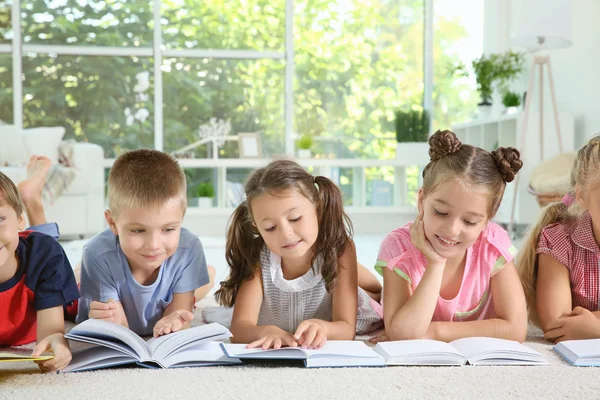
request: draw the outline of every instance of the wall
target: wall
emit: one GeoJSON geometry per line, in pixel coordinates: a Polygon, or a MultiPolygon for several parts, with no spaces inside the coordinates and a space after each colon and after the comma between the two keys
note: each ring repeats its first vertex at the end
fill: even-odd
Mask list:
{"type": "MultiPolygon", "coordinates": [[[[572,42],[572,46],[565,49],[547,51],[551,58],[558,109],[570,114],[575,118],[575,143],[578,147],[600,132],[600,113],[598,109],[600,98],[600,30],[600,0],[572,0],[572,42]]],[[[519,16],[520,8],[520,0],[485,0],[484,37],[484,52],[501,52],[510,49],[510,36],[519,16]]],[[[532,58],[528,57],[526,65],[527,71],[519,82],[515,82],[515,89],[522,91],[527,90],[527,80],[532,58]]],[[[538,110],[539,82],[536,75],[533,92],[532,104],[533,110],[538,110]]],[[[545,100],[544,107],[545,112],[552,112],[549,96],[548,78],[545,78],[544,96],[545,100]]],[[[515,46],[514,50],[524,50],[515,46]]]]}

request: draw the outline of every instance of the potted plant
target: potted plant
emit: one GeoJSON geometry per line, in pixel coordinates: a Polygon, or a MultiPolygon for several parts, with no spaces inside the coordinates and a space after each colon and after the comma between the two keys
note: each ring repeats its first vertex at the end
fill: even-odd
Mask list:
{"type": "Polygon", "coordinates": [[[506,108],[506,114],[513,114],[517,112],[518,112],[518,108],[521,104],[519,95],[517,93],[510,91],[506,91],[503,96],[502,101],[503,104],[506,108]]]}
{"type": "MultiPolygon", "coordinates": [[[[475,75],[477,88],[480,94],[481,102],[478,104],[479,108],[479,116],[484,117],[489,116],[491,112],[492,98],[495,85],[501,93],[506,93],[509,82],[515,78],[523,71],[524,65],[524,55],[513,51],[509,51],[505,53],[484,55],[472,61],[472,68],[475,75]]],[[[464,64],[460,63],[451,69],[453,73],[458,72],[460,76],[467,76],[469,75],[464,64]]]]}
{"type": "Polygon", "coordinates": [[[428,161],[428,141],[430,126],[430,119],[428,111],[418,106],[414,106],[407,110],[398,110],[395,114],[395,126],[397,143],[396,156],[399,159],[417,165],[425,165],[428,161]]]}
{"type": "Polygon", "coordinates": [[[298,152],[298,158],[310,158],[311,156],[311,149],[313,144],[313,140],[312,136],[307,134],[303,134],[298,140],[297,142],[298,152]]]}
{"type": "Polygon", "coordinates": [[[195,200],[197,207],[204,208],[209,208],[213,207],[214,188],[211,182],[202,182],[198,184],[196,191],[196,196],[195,200]]]}

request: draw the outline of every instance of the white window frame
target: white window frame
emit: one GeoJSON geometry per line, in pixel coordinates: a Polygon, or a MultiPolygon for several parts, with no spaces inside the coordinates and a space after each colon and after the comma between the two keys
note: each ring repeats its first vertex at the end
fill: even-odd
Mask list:
{"type": "MultiPolygon", "coordinates": [[[[13,71],[13,125],[23,128],[23,98],[22,59],[23,53],[69,55],[112,56],[133,56],[154,57],[154,104],[163,104],[163,88],[162,71],[160,67],[163,57],[207,58],[222,59],[266,59],[285,60],[284,99],[285,103],[284,112],[285,127],[284,138],[285,153],[293,156],[295,149],[293,130],[294,97],[293,86],[294,75],[293,10],[293,0],[285,0],[285,39],[284,52],[240,50],[211,50],[193,49],[173,50],[161,49],[162,35],[160,20],[161,0],[155,0],[153,10],[154,27],[152,47],[116,47],[21,44],[21,15],[20,0],[13,0],[11,13],[13,35],[12,44],[0,44],[0,54],[11,54],[13,71]]],[[[424,0],[424,108],[433,111],[433,0],[424,0]]],[[[154,106],[154,147],[158,150],[164,150],[163,133],[163,108],[154,106]]]]}

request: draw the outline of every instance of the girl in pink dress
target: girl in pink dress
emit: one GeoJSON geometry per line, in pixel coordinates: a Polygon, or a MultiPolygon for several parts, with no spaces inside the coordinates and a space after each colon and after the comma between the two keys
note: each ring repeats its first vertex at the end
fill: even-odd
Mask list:
{"type": "Polygon", "coordinates": [[[512,259],[515,252],[507,232],[491,220],[499,208],[507,182],[511,182],[522,166],[519,151],[512,148],[499,148],[491,153],[480,148],[462,144],[451,131],[438,131],[429,140],[431,161],[423,171],[423,185],[418,194],[418,215],[415,221],[388,233],[381,245],[375,268],[384,276],[383,309],[386,333],[372,341],[414,339],[423,338],[447,341],[473,336],[492,337],[523,341],[527,331],[526,305],[522,287],[512,259]]]}

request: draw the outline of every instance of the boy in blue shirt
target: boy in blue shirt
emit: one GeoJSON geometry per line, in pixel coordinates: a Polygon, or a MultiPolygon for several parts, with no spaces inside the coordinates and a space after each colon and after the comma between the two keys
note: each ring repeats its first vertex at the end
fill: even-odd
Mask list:
{"type": "Polygon", "coordinates": [[[125,153],[116,159],[110,171],[108,183],[108,209],[105,214],[109,228],[93,237],[83,249],[80,286],[81,295],[76,322],[81,322],[89,318],[103,319],[117,323],[129,328],[138,334],[159,336],[187,328],[193,318],[194,291],[201,287],[210,288],[210,280],[202,246],[197,236],[181,227],[187,203],[185,175],[175,159],[164,152],[142,149],[125,153]]]}

